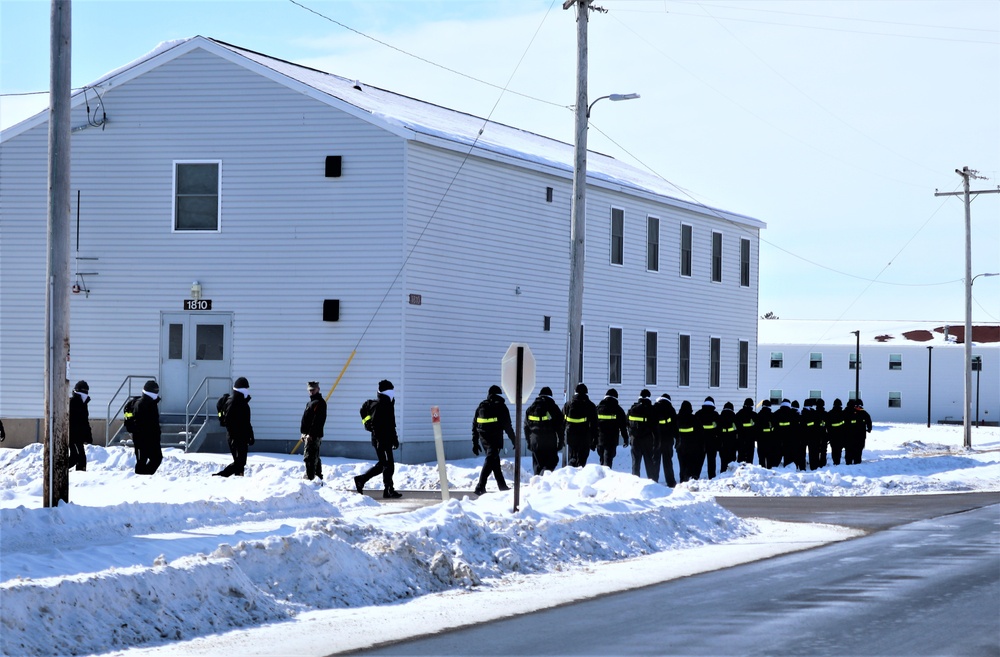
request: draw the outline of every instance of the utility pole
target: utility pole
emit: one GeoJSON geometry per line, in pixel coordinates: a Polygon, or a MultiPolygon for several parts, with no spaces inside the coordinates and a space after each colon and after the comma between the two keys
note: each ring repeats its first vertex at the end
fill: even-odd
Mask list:
{"type": "Polygon", "coordinates": [[[588,25],[591,0],[565,0],[563,6],[564,10],[577,5],[577,73],[574,144],[574,170],[571,209],[571,242],[568,317],[567,372],[565,384],[566,397],[570,396],[581,378],[580,359],[582,336],[582,314],[585,259],[586,204],[588,101],[588,25]]]}
{"type": "Polygon", "coordinates": [[[71,163],[70,152],[71,130],[71,0],[52,0],[50,22],[50,98],[48,148],[49,159],[48,174],[49,198],[48,203],[45,350],[45,404],[43,506],[56,507],[60,501],[68,502],[68,472],[66,466],[68,447],[68,393],[70,273],[70,183],[71,163]]]}
{"type": "Polygon", "coordinates": [[[1000,193],[1000,186],[993,190],[984,190],[970,191],[970,179],[986,179],[966,166],[959,170],[954,171],[963,178],[964,192],[939,193],[935,190],[935,196],[964,196],[965,218],[965,313],[964,345],[965,373],[963,404],[964,402],[964,439],[963,444],[966,449],[971,449],[971,382],[972,330],[971,322],[972,312],[972,282],[971,243],[971,194],[1000,193]]]}

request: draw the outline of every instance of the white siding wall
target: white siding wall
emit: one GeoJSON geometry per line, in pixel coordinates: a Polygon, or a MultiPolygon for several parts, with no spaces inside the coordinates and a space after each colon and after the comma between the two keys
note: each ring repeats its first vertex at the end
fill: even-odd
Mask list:
{"type": "MultiPolygon", "coordinates": [[[[919,344],[892,345],[862,345],[860,350],[862,365],[859,375],[860,394],[866,409],[876,422],[927,422],[928,352],[927,347],[919,344]],[[902,354],[902,370],[889,370],[889,354],[902,354]],[[901,393],[901,407],[888,408],[889,391],[901,393]]],[[[845,405],[853,393],[855,385],[855,370],[849,368],[850,357],[855,353],[855,346],[843,345],[810,346],[794,344],[761,344],[759,350],[758,401],[767,398],[771,389],[781,389],[784,397],[804,401],[812,390],[820,390],[828,410],[835,398],[840,398],[845,405]],[[783,352],[783,365],[781,369],[769,367],[771,352],[783,352]],[[810,369],[810,353],[822,353],[822,369],[810,369]]],[[[964,346],[959,344],[938,345],[933,348],[931,372],[931,421],[963,420],[964,362],[964,346]]],[[[1000,416],[1000,347],[993,345],[973,345],[973,355],[982,355],[983,369],[980,375],[980,420],[996,421],[1000,416]]],[[[973,372],[973,390],[972,419],[975,419],[976,372],[973,372]]]]}
{"type": "MultiPolygon", "coordinates": [[[[180,311],[193,281],[198,279],[216,311],[234,312],[233,376],[247,376],[252,384],[255,426],[260,437],[297,439],[299,414],[306,400],[305,381],[318,378],[327,390],[360,338],[401,262],[402,140],[203,51],[194,51],[105,94],[108,129],[86,129],[73,136],[73,197],[82,190],[80,255],[99,258],[80,267],[100,273],[89,280],[92,294],[72,297],[72,376],[89,380],[96,408],[101,408],[125,374],[158,372],[160,311],[180,311]],[[217,234],[171,233],[172,161],[182,159],[222,160],[222,232],[217,234]],[[324,178],[325,155],[343,155],[343,178],[324,178]],[[341,321],[322,322],[322,300],[341,299],[341,321]]],[[[3,143],[3,372],[0,391],[4,416],[40,416],[45,252],[45,126],[3,143]]],[[[372,395],[378,378],[399,373],[400,304],[386,303],[379,312],[332,402],[328,436],[361,438],[355,411],[360,399],[372,395]]]]}

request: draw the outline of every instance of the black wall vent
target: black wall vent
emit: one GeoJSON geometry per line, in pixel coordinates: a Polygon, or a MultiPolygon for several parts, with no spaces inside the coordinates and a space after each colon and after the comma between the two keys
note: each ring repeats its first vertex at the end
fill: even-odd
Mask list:
{"type": "Polygon", "coordinates": [[[342,156],[327,156],[325,160],[325,177],[332,178],[337,178],[341,177],[341,166],[342,156]]]}

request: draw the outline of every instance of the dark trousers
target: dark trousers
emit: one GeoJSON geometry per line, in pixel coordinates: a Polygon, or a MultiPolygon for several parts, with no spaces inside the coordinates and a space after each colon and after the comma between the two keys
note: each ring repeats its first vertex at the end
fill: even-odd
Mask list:
{"type": "Polygon", "coordinates": [[[488,478],[492,473],[500,490],[508,489],[501,467],[500,450],[502,446],[490,444],[485,445],[485,456],[484,463],[482,467],[476,491],[484,491],[488,478]]]}
{"type": "Polygon", "coordinates": [[[834,465],[840,465],[844,450],[843,441],[840,437],[830,437],[830,447],[831,457],[834,465]]]}
{"type": "Polygon", "coordinates": [[[737,447],[735,439],[724,439],[720,451],[720,473],[727,471],[729,464],[737,460],[737,447]]]}
{"type": "Polygon", "coordinates": [[[707,470],[708,478],[711,479],[715,478],[717,473],[716,471],[717,459],[719,456],[720,450],[718,444],[706,444],[705,456],[707,461],[707,470]]]}
{"type": "Polygon", "coordinates": [[[360,477],[361,484],[362,486],[377,475],[382,474],[385,491],[394,489],[393,482],[394,465],[393,450],[389,447],[384,447],[377,445],[375,449],[378,462],[360,477]]]}
{"type": "Polygon", "coordinates": [[[741,463],[747,463],[752,464],[754,456],[754,441],[752,437],[748,437],[740,436],[737,440],[737,461],[741,463]]]}
{"type": "Polygon", "coordinates": [[[575,467],[582,467],[586,466],[591,451],[589,442],[585,437],[582,439],[572,439],[567,441],[568,451],[568,465],[575,467]]]}
{"type": "Polygon", "coordinates": [[[67,469],[71,469],[75,466],[77,471],[85,471],[87,463],[85,448],[83,442],[71,441],[69,445],[69,451],[67,463],[67,469]]]}
{"type": "Polygon", "coordinates": [[[247,442],[230,436],[228,442],[231,454],[234,462],[230,464],[217,474],[220,476],[226,477],[233,476],[244,476],[247,459],[248,447],[247,442]]]}
{"type": "Polygon", "coordinates": [[[660,455],[662,460],[663,471],[665,478],[665,482],[667,486],[672,488],[676,486],[676,480],[673,467],[673,448],[672,444],[661,445],[660,455]]]}
{"type": "Polygon", "coordinates": [[[827,457],[826,456],[826,441],[822,439],[812,439],[809,444],[809,455],[808,457],[810,470],[814,470],[826,466],[827,457]]]}
{"type": "Polygon", "coordinates": [[[532,458],[534,474],[539,475],[546,471],[554,471],[558,464],[559,458],[558,449],[552,449],[536,448],[532,453],[532,458]]]}
{"type": "Polygon", "coordinates": [[[135,473],[143,475],[151,475],[155,473],[162,461],[162,452],[160,444],[158,440],[149,441],[144,439],[137,439],[134,437],[133,442],[136,458],[135,473]]]}
{"type": "Polygon", "coordinates": [[[304,445],[303,454],[307,480],[312,480],[316,477],[323,479],[322,469],[322,465],[320,457],[321,437],[311,437],[303,435],[302,438],[304,445]]]}
{"type": "Polygon", "coordinates": [[[617,453],[617,445],[607,445],[599,444],[597,450],[600,460],[600,464],[609,468],[613,468],[613,461],[617,453]]]}
{"type": "Polygon", "coordinates": [[[681,461],[681,466],[680,470],[681,482],[685,482],[693,479],[698,480],[705,464],[706,454],[705,448],[700,445],[691,445],[683,448],[679,453],[679,457],[681,461]]]}
{"type": "Polygon", "coordinates": [[[647,438],[639,437],[638,439],[634,438],[631,442],[632,466],[632,474],[635,476],[640,476],[641,467],[645,466],[646,476],[652,480],[657,482],[659,465],[654,462],[654,455],[653,450],[654,446],[652,437],[647,438]]]}
{"type": "Polygon", "coordinates": [[[865,443],[865,435],[859,436],[849,436],[845,442],[844,446],[845,450],[845,464],[848,465],[862,463],[862,455],[865,443]]]}

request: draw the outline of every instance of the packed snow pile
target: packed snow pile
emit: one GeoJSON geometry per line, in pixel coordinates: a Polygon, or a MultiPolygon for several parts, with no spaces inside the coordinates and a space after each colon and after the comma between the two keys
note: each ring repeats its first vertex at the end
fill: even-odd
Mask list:
{"type": "MultiPolygon", "coordinates": [[[[42,445],[0,450],[0,652],[6,655],[82,655],[164,644],[277,623],[328,610],[377,606],[447,592],[474,591],[544,574],[581,571],[603,564],[669,551],[695,552],[758,535],[760,524],[737,518],[714,502],[714,495],[859,495],[1000,489],[1000,429],[977,429],[975,450],[961,450],[961,428],[889,425],[872,432],[863,464],[796,473],[793,467],[767,470],[755,465],[734,466],[715,479],[692,481],[673,489],[630,474],[629,449],[620,450],[613,470],[593,464],[532,477],[525,457],[519,511],[513,512],[513,492],[491,492],[476,500],[460,493],[444,504],[384,504],[354,491],[352,478],[369,467],[371,462],[324,458],[325,483],[305,481],[300,456],[251,453],[245,478],[212,477],[229,457],[168,450],[155,476],[134,475],[134,454],[127,448],[87,446],[88,470],[70,473],[70,504],[42,509],[42,445]]],[[[436,464],[398,464],[394,485],[401,491],[440,490],[436,464]]],[[[464,459],[448,463],[449,488],[469,491],[476,485],[481,459],[464,459]]],[[[513,482],[513,460],[502,460],[508,482],[513,482]]]]}

